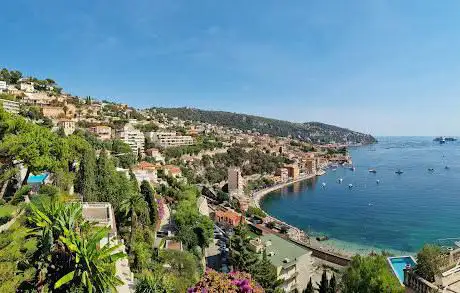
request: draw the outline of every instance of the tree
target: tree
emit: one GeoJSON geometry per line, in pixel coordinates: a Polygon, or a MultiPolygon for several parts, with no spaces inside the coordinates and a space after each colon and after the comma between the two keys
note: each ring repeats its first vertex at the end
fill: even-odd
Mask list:
{"type": "Polygon", "coordinates": [[[439,246],[427,244],[417,253],[417,264],[415,267],[415,271],[418,275],[427,280],[431,282],[435,282],[435,276],[440,273],[440,267],[446,264],[446,258],[442,254],[441,249],[439,246]]]}
{"type": "Polygon", "coordinates": [[[318,292],[321,293],[329,293],[329,284],[327,276],[326,270],[323,270],[323,271],[320,283],[316,284],[318,285],[318,292]]]}
{"type": "Polygon", "coordinates": [[[358,255],[353,258],[349,267],[347,268],[342,277],[341,288],[341,293],[357,293],[355,292],[366,293],[382,292],[389,293],[400,293],[404,292],[404,289],[396,278],[388,269],[385,257],[381,255],[374,255],[365,257],[358,255]]]}
{"type": "Polygon", "coordinates": [[[107,155],[106,151],[103,149],[100,153],[99,157],[96,164],[96,184],[98,188],[98,200],[103,201],[113,202],[114,200],[112,195],[113,179],[113,175],[115,171],[115,168],[110,160],[107,155]]]}
{"type": "Polygon", "coordinates": [[[304,289],[302,293],[314,293],[314,289],[313,287],[311,277],[307,285],[306,289],[304,289]]]}
{"type": "Polygon", "coordinates": [[[85,201],[97,201],[98,197],[97,196],[96,173],[96,158],[94,150],[91,148],[87,148],[83,154],[80,164],[77,176],[76,191],[82,195],[85,201]]]}
{"type": "Polygon", "coordinates": [[[167,276],[164,272],[164,268],[161,266],[156,266],[153,270],[149,270],[143,271],[141,275],[137,279],[135,293],[159,293],[172,292],[174,288],[170,283],[167,276]]]}
{"type": "Polygon", "coordinates": [[[55,283],[54,288],[58,289],[62,286],[71,282],[78,284],[82,284],[88,292],[104,292],[108,289],[115,291],[117,286],[124,284],[114,273],[116,261],[127,256],[121,251],[117,252],[121,244],[114,246],[106,245],[99,247],[101,240],[109,234],[109,229],[104,227],[99,229],[94,233],[87,235],[78,234],[71,230],[65,231],[63,236],[59,238],[66,246],[74,258],[73,257],[74,269],[62,277],[55,283]]]}
{"type": "Polygon", "coordinates": [[[148,205],[150,222],[154,227],[159,220],[158,209],[157,203],[155,197],[155,193],[149,182],[145,180],[141,181],[140,192],[144,197],[145,202],[146,201],[148,205]]]}
{"type": "Polygon", "coordinates": [[[267,257],[266,251],[264,249],[262,259],[257,265],[253,273],[254,278],[265,290],[265,292],[270,293],[274,292],[282,286],[283,280],[278,279],[276,267],[275,268],[267,257]]]}
{"type": "Polygon", "coordinates": [[[333,274],[329,282],[329,291],[327,292],[332,293],[336,293],[338,291],[337,287],[337,283],[336,279],[335,274],[333,274]]]}
{"type": "Polygon", "coordinates": [[[198,278],[198,270],[197,272],[198,265],[195,256],[188,252],[183,251],[165,250],[160,251],[159,259],[160,263],[164,264],[165,271],[163,273],[167,275],[170,282],[174,289],[173,292],[186,292],[188,287],[192,286],[196,282],[198,278]]]}
{"type": "Polygon", "coordinates": [[[129,247],[131,252],[134,242],[134,235],[139,215],[146,215],[148,210],[147,204],[142,196],[138,192],[134,192],[127,195],[125,199],[121,202],[120,206],[120,210],[127,216],[129,215],[131,224],[130,238],[129,247]]]}
{"type": "Polygon", "coordinates": [[[259,258],[254,252],[249,249],[248,244],[248,232],[246,227],[244,224],[240,224],[235,230],[235,235],[231,237],[230,242],[230,255],[229,259],[232,266],[234,270],[238,270],[245,271],[251,273],[259,262],[259,258]]]}

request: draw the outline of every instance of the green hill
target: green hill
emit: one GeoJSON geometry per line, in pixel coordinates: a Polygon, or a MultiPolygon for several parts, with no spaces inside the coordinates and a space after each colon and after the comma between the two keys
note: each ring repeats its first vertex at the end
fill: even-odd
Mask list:
{"type": "Polygon", "coordinates": [[[212,111],[189,108],[155,108],[157,111],[165,113],[172,117],[176,117],[182,120],[188,120],[204,122],[244,130],[251,130],[270,135],[277,136],[291,137],[306,141],[326,143],[333,142],[347,142],[367,144],[375,143],[376,139],[372,136],[343,128],[318,122],[296,123],[287,121],[268,118],[250,115],[219,111],[212,111]]]}

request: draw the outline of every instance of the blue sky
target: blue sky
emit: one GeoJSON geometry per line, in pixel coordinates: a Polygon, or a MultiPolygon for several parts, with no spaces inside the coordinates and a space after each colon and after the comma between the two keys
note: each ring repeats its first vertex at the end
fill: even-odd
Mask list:
{"type": "Polygon", "coordinates": [[[56,79],[67,91],[77,95],[112,99],[138,107],[159,106],[187,106],[247,113],[294,121],[320,121],[379,135],[460,135],[460,1],[374,1],[370,0],[304,1],[241,0],[221,1],[214,0],[70,1],[31,1],[17,0],[2,3],[0,66],[19,69],[26,74],[56,79]]]}

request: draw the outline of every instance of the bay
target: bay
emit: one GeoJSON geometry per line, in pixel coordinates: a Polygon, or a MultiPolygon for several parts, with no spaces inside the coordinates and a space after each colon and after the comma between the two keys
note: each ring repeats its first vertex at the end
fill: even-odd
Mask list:
{"type": "Polygon", "coordinates": [[[452,241],[444,239],[460,237],[460,142],[451,142],[441,145],[433,141],[431,137],[380,137],[378,144],[350,149],[355,171],[346,168],[328,169],[326,175],[310,180],[299,182],[268,194],[263,200],[261,205],[263,209],[273,216],[307,232],[321,233],[329,236],[333,242],[372,248],[411,252],[416,252],[425,243],[438,243],[444,245],[451,245],[452,241]],[[400,175],[394,173],[399,169],[405,172],[400,175]],[[370,173],[368,169],[375,169],[377,174],[370,173]],[[343,178],[343,184],[338,184],[338,178],[343,178]],[[435,169],[430,173],[429,168],[435,169]],[[445,169],[446,164],[450,169],[445,169]]]}

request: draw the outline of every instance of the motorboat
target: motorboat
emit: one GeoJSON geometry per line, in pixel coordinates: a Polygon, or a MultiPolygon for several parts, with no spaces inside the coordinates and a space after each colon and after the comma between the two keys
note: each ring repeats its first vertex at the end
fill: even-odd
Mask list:
{"type": "Polygon", "coordinates": [[[350,189],[353,188],[353,184],[349,184],[348,186],[350,189]]]}
{"type": "Polygon", "coordinates": [[[428,168],[429,173],[430,172],[434,172],[434,168],[428,168]]]}
{"type": "Polygon", "coordinates": [[[450,169],[450,167],[446,165],[444,168],[446,170],[450,169]]]}
{"type": "Polygon", "coordinates": [[[348,168],[352,171],[355,171],[356,169],[356,168],[352,166],[353,167],[348,168]]]}
{"type": "Polygon", "coordinates": [[[376,184],[379,184],[380,182],[381,181],[377,179],[376,182],[376,184]]]}
{"type": "Polygon", "coordinates": [[[378,172],[374,169],[369,169],[370,174],[371,173],[375,173],[374,174],[378,172]]]}
{"type": "Polygon", "coordinates": [[[340,177],[338,180],[338,184],[339,182],[341,184],[343,181],[342,177],[341,179],[340,177]]]}
{"type": "Polygon", "coordinates": [[[326,183],[324,181],[322,184],[322,187],[326,187],[326,183]]]}
{"type": "Polygon", "coordinates": [[[400,170],[395,171],[396,174],[400,175],[404,173],[403,171],[399,169],[400,170]]]}

